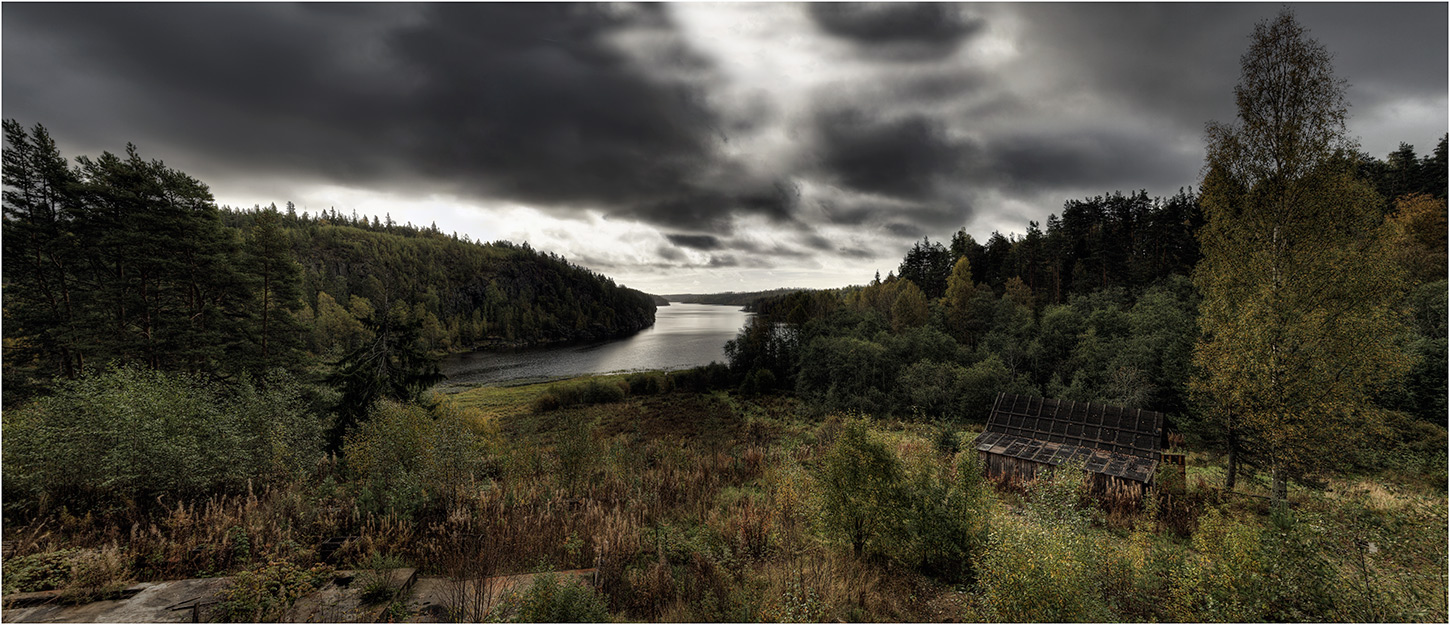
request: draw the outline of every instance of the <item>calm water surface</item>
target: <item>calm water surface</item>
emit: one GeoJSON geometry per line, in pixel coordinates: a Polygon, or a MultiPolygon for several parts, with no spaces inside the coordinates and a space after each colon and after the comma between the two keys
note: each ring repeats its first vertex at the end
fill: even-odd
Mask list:
{"type": "Polygon", "coordinates": [[[639,370],[667,370],[688,368],[724,360],[724,344],[738,333],[751,314],[743,312],[736,306],[673,303],[657,309],[655,325],[629,337],[602,342],[498,351],[481,351],[449,356],[441,364],[442,372],[449,377],[442,385],[445,391],[458,386],[513,384],[593,374],[639,370]]]}

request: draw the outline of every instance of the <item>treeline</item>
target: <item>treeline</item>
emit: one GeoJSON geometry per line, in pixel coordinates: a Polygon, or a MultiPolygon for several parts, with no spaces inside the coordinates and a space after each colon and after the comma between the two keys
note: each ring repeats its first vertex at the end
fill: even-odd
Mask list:
{"type": "Polygon", "coordinates": [[[524,244],[476,242],[437,230],[327,211],[316,215],[276,209],[218,210],[206,184],[128,148],[124,155],[81,156],[72,168],[42,126],[29,131],[11,119],[4,122],[4,376],[7,407],[44,389],[55,379],[75,379],[114,364],[130,364],[230,381],[244,375],[258,380],[275,367],[320,379],[344,356],[380,340],[377,328],[405,328],[416,337],[407,349],[434,353],[482,346],[592,339],[631,333],[653,324],[655,305],[650,296],[524,244]]]}
{"type": "MultiPolygon", "coordinates": [[[[1197,196],[1182,192],[1168,199],[1114,193],[1066,203],[1061,217],[1051,216],[1045,233],[1030,223],[1026,237],[993,235],[984,246],[958,231],[949,247],[926,239],[912,246],[896,271],[865,286],[826,291],[805,291],[764,298],[754,306],[760,314],[727,348],[734,383],[745,391],[792,390],[823,410],[954,419],[983,419],[997,393],[1005,391],[1153,409],[1174,415],[1190,431],[1196,416],[1189,394],[1201,296],[1190,279],[1199,258],[1198,236],[1204,221],[1197,196]]],[[[1367,179],[1368,185],[1408,190],[1390,198],[1397,264],[1410,285],[1403,306],[1411,312],[1401,343],[1414,365],[1404,382],[1381,389],[1377,401],[1393,415],[1409,415],[1414,420],[1386,424],[1400,436],[1387,446],[1443,444],[1443,430],[1415,424],[1442,424],[1446,408],[1446,192],[1420,193],[1423,187],[1395,187],[1383,177],[1367,179]]],[[[1444,170],[1444,139],[1434,157],[1419,159],[1391,156],[1391,162],[1416,163],[1419,171],[1444,170]]],[[[1404,167],[1360,167],[1359,171],[1393,177],[1404,167]]],[[[1436,180],[1423,172],[1417,180],[1436,180]]]]}
{"type": "Polygon", "coordinates": [[[728,292],[709,294],[671,294],[662,296],[667,300],[681,303],[724,305],[751,307],[756,300],[766,297],[776,296],[801,291],[805,289],[785,287],[766,291],[748,292],[728,292]]]}

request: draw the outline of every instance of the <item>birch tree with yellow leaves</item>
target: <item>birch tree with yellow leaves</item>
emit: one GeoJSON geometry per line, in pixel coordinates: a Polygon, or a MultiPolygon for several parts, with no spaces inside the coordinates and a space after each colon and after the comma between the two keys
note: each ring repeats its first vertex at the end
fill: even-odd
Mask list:
{"type": "Polygon", "coordinates": [[[1287,11],[1256,25],[1235,92],[1238,114],[1235,123],[1210,123],[1202,203],[1207,222],[1199,235],[1203,256],[1193,279],[1204,296],[1200,312],[1201,335],[1194,357],[1199,373],[1190,385],[1202,411],[1228,435],[1230,458],[1229,489],[1239,461],[1248,461],[1273,475],[1272,498],[1278,504],[1286,497],[1287,481],[1328,470],[1335,456],[1377,423],[1373,394],[1405,373],[1411,364],[1403,348],[1403,274],[1392,260],[1393,226],[1382,219],[1375,191],[1356,177],[1351,158],[1355,146],[1346,133],[1345,81],[1334,77],[1329,53],[1287,11]]]}

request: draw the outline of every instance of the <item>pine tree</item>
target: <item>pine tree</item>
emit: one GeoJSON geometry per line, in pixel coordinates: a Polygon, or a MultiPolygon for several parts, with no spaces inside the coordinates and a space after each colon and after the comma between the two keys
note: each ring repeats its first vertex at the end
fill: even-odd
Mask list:
{"type": "Polygon", "coordinates": [[[252,352],[249,367],[254,373],[261,374],[274,367],[294,368],[301,363],[300,346],[303,328],[294,315],[302,306],[301,267],[294,259],[289,239],[282,225],[283,217],[274,206],[257,214],[244,246],[246,272],[251,283],[252,297],[250,308],[248,335],[252,344],[252,352]]]}
{"type": "Polygon", "coordinates": [[[1370,420],[1375,409],[1370,399],[1377,389],[1404,374],[1409,364],[1400,345],[1402,277],[1389,258],[1390,231],[1381,217],[1377,194],[1354,175],[1353,146],[1346,137],[1344,83],[1333,76],[1329,54],[1286,12],[1256,26],[1249,51],[1242,57],[1242,78],[1235,90],[1239,122],[1231,125],[1211,123],[1202,201],[1207,223],[1200,235],[1204,258],[1195,271],[1195,281],[1204,296],[1195,362],[1202,374],[1192,385],[1201,404],[1227,432],[1234,460],[1244,451],[1273,474],[1273,500],[1284,501],[1287,480],[1320,471],[1370,420]]]}
{"type": "Polygon", "coordinates": [[[70,227],[76,205],[77,180],[44,127],[37,125],[29,133],[15,120],[4,121],[3,182],[3,225],[5,284],[5,341],[6,383],[11,388],[6,400],[20,397],[21,379],[7,374],[17,367],[49,376],[76,377],[84,372],[86,350],[83,344],[83,330],[78,321],[78,268],[82,252],[70,227]]]}

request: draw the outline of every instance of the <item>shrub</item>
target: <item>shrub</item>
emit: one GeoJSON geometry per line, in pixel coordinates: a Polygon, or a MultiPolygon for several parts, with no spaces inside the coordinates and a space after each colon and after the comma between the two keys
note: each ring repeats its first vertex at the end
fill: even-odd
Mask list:
{"type": "Polygon", "coordinates": [[[430,410],[415,404],[402,404],[384,399],[373,406],[367,419],[347,437],[343,452],[346,464],[363,485],[359,503],[373,511],[390,511],[408,515],[421,511],[423,507],[464,496],[489,466],[490,450],[467,417],[444,403],[430,410]]]}
{"type": "Polygon", "coordinates": [[[580,404],[591,405],[622,401],[628,394],[628,388],[627,383],[613,383],[597,379],[591,379],[583,385],[580,400],[580,404]]]}
{"type": "Polygon", "coordinates": [[[392,570],[403,566],[403,562],[399,558],[389,557],[375,552],[361,564],[363,571],[358,577],[357,582],[362,588],[360,599],[367,604],[378,604],[392,599],[399,589],[394,584],[391,574],[392,570]]]}
{"type": "Polygon", "coordinates": [[[562,404],[557,395],[551,391],[546,391],[536,397],[531,406],[533,411],[539,413],[552,411],[560,408],[562,404]]]}
{"type": "Polygon", "coordinates": [[[973,455],[964,456],[956,469],[928,453],[922,453],[908,463],[908,477],[903,484],[902,504],[905,508],[905,523],[899,527],[895,557],[901,562],[924,573],[952,583],[964,582],[971,577],[976,561],[986,544],[988,527],[987,520],[988,495],[983,474],[973,455]]]}
{"type": "Polygon", "coordinates": [[[307,570],[289,562],[281,561],[268,563],[255,569],[239,573],[230,587],[223,591],[218,608],[218,619],[227,622],[277,622],[298,598],[309,594],[322,586],[330,579],[333,572],[331,568],[319,564],[307,570]]]}
{"type": "Polygon", "coordinates": [[[1096,546],[1079,531],[1069,526],[1041,523],[1031,519],[1023,519],[1018,522],[992,528],[978,578],[982,601],[991,620],[1014,622],[1101,622],[1119,620],[1107,609],[1096,583],[1096,546]]]}
{"type": "Polygon", "coordinates": [[[580,622],[606,622],[610,617],[604,600],[593,588],[571,581],[562,583],[557,575],[550,573],[537,575],[529,587],[521,593],[505,598],[499,609],[502,615],[510,622],[546,622],[557,623],[580,622]]]}
{"type": "Polygon", "coordinates": [[[561,408],[579,405],[591,405],[618,402],[626,398],[630,391],[630,384],[626,381],[610,382],[597,379],[591,379],[583,383],[555,384],[550,386],[534,400],[531,406],[535,412],[547,412],[561,408]]]}
{"type": "Polygon", "coordinates": [[[675,388],[695,392],[708,392],[714,390],[727,389],[733,385],[733,377],[727,365],[712,361],[709,365],[673,372],[669,374],[670,385],[675,388]]]}
{"type": "Polygon", "coordinates": [[[261,390],[245,380],[229,388],[184,374],[163,372],[139,367],[114,367],[101,373],[58,384],[55,394],[4,414],[4,467],[6,494],[29,503],[42,499],[75,506],[145,500],[164,494],[185,497],[244,488],[249,479],[268,480],[294,475],[311,466],[321,454],[322,424],[317,416],[299,407],[299,387],[280,376],[269,377],[261,390]]]}
{"type": "Polygon", "coordinates": [[[593,437],[593,420],[576,419],[568,423],[556,439],[555,451],[560,461],[560,471],[564,484],[572,486],[590,475],[599,461],[600,449],[593,437]]]}
{"type": "Polygon", "coordinates": [[[819,479],[822,502],[822,520],[827,530],[851,544],[854,555],[860,557],[868,546],[875,547],[890,540],[889,530],[899,522],[902,509],[902,465],[892,451],[871,431],[864,419],[854,418],[846,421],[822,464],[819,479]]]}
{"type": "Polygon", "coordinates": [[[71,548],[6,559],[3,566],[3,592],[6,596],[16,592],[33,592],[58,589],[68,584],[71,578],[73,560],[79,550],[71,548]]]}
{"type": "Polygon", "coordinates": [[[628,375],[625,379],[633,395],[654,395],[667,391],[667,377],[663,374],[655,372],[642,372],[628,375]]]}
{"type": "Polygon", "coordinates": [[[1194,552],[1185,558],[1182,569],[1172,590],[1171,604],[1175,617],[1185,620],[1204,620],[1249,622],[1262,620],[1263,606],[1257,590],[1263,582],[1263,559],[1260,551],[1261,537],[1259,528],[1246,522],[1226,517],[1218,509],[1211,509],[1199,517],[1199,526],[1192,539],[1194,552]]]}

